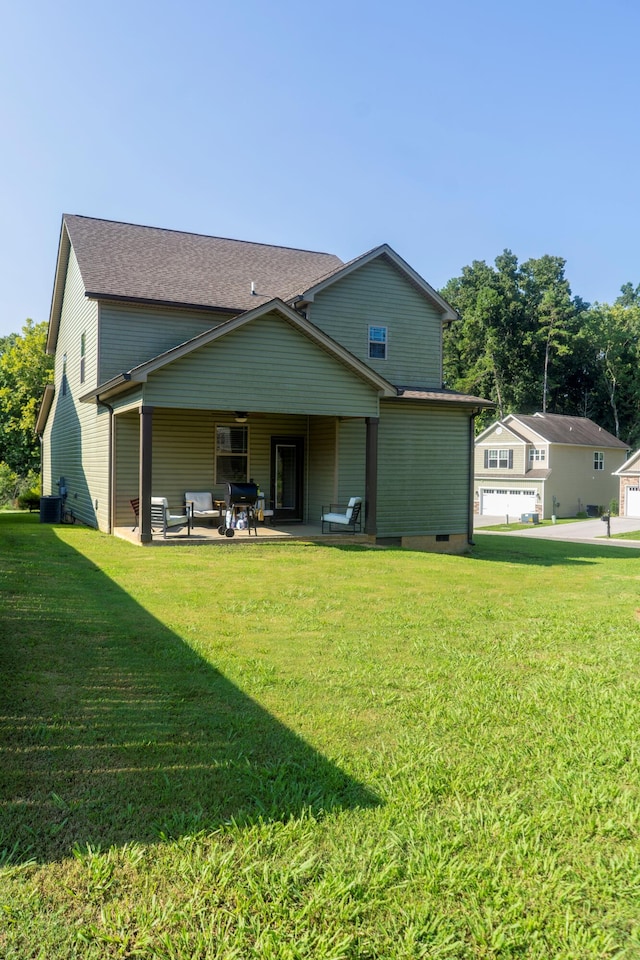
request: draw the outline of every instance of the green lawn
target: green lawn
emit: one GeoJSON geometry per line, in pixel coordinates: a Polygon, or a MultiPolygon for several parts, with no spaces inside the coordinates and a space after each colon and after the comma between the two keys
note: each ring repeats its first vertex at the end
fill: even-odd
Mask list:
{"type": "Polygon", "coordinates": [[[573,960],[640,957],[640,565],[636,549],[478,535],[472,557],[437,556],[406,551],[296,544],[228,544],[142,549],[77,526],[40,525],[34,515],[0,514],[0,720],[0,956],[5,960],[124,957],[170,960],[340,958],[528,958],[573,960]]]}

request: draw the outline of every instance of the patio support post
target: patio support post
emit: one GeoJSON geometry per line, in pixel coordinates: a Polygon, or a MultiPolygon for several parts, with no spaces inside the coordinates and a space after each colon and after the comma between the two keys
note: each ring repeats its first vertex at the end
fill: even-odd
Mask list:
{"type": "Polygon", "coordinates": [[[377,501],[378,479],[378,435],[379,417],[366,417],[366,462],[365,485],[365,524],[364,529],[365,533],[375,536],[377,532],[377,501]]]}
{"type": "Polygon", "coordinates": [[[153,406],[140,406],[140,439],[139,462],[139,498],[140,502],[139,527],[139,538],[142,543],[152,542],[151,512],[152,480],[152,446],[153,406]]]}

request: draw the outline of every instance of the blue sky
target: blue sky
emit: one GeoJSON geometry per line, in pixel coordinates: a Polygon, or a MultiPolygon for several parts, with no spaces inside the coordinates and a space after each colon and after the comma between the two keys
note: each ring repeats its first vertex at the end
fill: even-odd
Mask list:
{"type": "Polygon", "coordinates": [[[640,283],[638,228],[640,205],[640,68],[637,52],[640,6],[635,0],[449,0],[445,3],[366,0],[298,2],[119,0],[100,5],[74,0],[20,4],[0,0],[0,209],[4,228],[0,240],[0,336],[20,329],[26,318],[48,320],[61,217],[64,212],[332,252],[346,260],[386,241],[434,286],[439,287],[474,259],[492,261],[507,246],[522,260],[548,253],[564,257],[573,292],[590,301],[613,301],[624,282],[640,283]]]}

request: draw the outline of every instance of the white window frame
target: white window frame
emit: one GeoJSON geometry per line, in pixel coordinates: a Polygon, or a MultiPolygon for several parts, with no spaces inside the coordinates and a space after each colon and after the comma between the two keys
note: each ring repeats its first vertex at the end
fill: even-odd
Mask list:
{"type": "Polygon", "coordinates": [[[546,461],[546,450],[543,448],[535,448],[531,447],[529,451],[529,463],[538,462],[542,462],[546,461]]]}
{"type": "Polygon", "coordinates": [[[214,478],[216,484],[223,484],[228,482],[228,476],[220,476],[221,472],[219,465],[219,458],[225,457],[244,458],[246,466],[245,476],[241,479],[237,478],[231,482],[247,482],[250,475],[249,468],[249,429],[248,424],[241,424],[234,422],[220,422],[215,424],[214,445],[214,478]],[[241,451],[226,450],[219,447],[219,431],[224,429],[243,432],[245,439],[245,449],[241,451]]]}
{"type": "Polygon", "coordinates": [[[368,327],[368,358],[372,360],[381,360],[386,361],[388,358],[388,327],[383,325],[371,324],[368,327]],[[384,354],[383,356],[372,355],[372,349],[382,347],[384,354]]]}
{"type": "Polygon", "coordinates": [[[510,469],[509,464],[509,449],[504,449],[495,448],[488,450],[488,457],[487,459],[488,469],[510,469]]]}
{"type": "Polygon", "coordinates": [[[598,451],[594,451],[593,468],[596,471],[604,471],[604,452],[598,451]]]}

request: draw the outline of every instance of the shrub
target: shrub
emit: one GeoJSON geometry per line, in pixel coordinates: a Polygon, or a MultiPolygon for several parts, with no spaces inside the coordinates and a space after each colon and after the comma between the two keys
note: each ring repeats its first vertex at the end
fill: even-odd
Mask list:
{"type": "Polygon", "coordinates": [[[0,462],[0,505],[9,505],[13,503],[20,492],[19,476],[4,462],[0,462]]]}
{"type": "Polygon", "coordinates": [[[19,509],[27,509],[31,512],[39,509],[40,501],[40,495],[38,491],[33,489],[30,489],[20,494],[17,499],[17,505],[19,509]]]}
{"type": "Polygon", "coordinates": [[[619,510],[619,505],[618,500],[614,498],[610,501],[609,508],[609,514],[612,516],[618,516],[619,510]]]}

